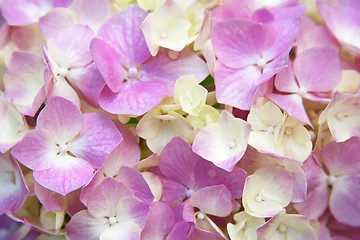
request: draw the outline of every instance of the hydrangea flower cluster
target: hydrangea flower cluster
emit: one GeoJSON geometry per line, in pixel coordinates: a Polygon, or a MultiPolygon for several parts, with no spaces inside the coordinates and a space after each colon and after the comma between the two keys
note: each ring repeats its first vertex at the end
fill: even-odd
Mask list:
{"type": "Polygon", "coordinates": [[[152,240],[156,239],[177,240],[360,240],[360,1],[356,0],[121,0],[0,0],[0,103],[0,239],[111,240],[152,240]]]}

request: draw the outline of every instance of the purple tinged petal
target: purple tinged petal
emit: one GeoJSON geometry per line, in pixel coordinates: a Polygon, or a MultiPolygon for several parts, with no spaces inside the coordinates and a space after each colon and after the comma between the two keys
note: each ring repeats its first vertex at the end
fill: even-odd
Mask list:
{"type": "Polygon", "coordinates": [[[121,57],[113,48],[104,41],[100,39],[96,38],[91,41],[90,49],[92,56],[96,65],[104,79],[107,85],[112,92],[119,92],[122,83],[126,76],[126,71],[122,66],[120,61],[121,57]]]}
{"type": "Polygon", "coordinates": [[[95,218],[91,215],[85,209],[75,214],[70,220],[66,226],[67,235],[70,239],[87,240],[98,240],[102,232],[109,228],[108,219],[104,218],[95,218]]]}
{"type": "Polygon", "coordinates": [[[233,199],[231,194],[225,185],[217,185],[215,186],[211,186],[203,188],[195,192],[190,199],[190,206],[199,208],[201,212],[212,215],[222,217],[228,216],[232,211],[235,207],[232,201],[233,199]]]}
{"type": "Polygon", "coordinates": [[[133,196],[132,191],[123,184],[119,182],[112,178],[106,178],[102,183],[98,185],[93,193],[88,200],[87,205],[90,216],[91,215],[98,218],[107,217],[112,217],[116,215],[117,211],[117,204],[120,199],[129,196],[133,196]]]}
{"type": "Polygon", "coordinates": [[[77,157],[84,159],[92,164],[93,168],[100,168],[104,163],[110,154],[118,144],[122,141],[122,137],[112,121],[106,116],[102,114],[98,113],[87,113],[83,115],[84,117],[84,124],[82,129],[79,135],[70,143],[69,150],[77,157]]]}
{"type": "Polygon", "coordinates": [[[51,134],[41,129],[37,129],[27,133],[23,140],[16,145],[11,152],[12,156],[13,156],[21,163],[31,169],[35,171],[41,171],[46,170],[50,168],[55,164],[58,151],[53,136],[49,135],[51,134]]]}
{"type": "Polygon", "coordinates": [[[24,182],[22,173],[17,163],[9,158],[4,154],[0,153],[0,183],[1,187],[0,192],[0,216],[7,211],[14,213],[18,211],[25,200],[29,192],[27,187],[24,182]]]}
{"type": "Polygon", "coordinates": [[[18,0],[3,0],[1,6],[2,14],[10,25],[26,25],[36,23],[42,15],[44,15],[53,8],[60,7],[65,7],[65,8],[69,6],[72,0],[57,1],[55,0],[46,1],[18,0]]]}
{"type": "MultiPolygon", "coordinates": [[[[282,55],[287,56],[291,49],[300,26],[300,18],[289,17],[289,18],[280,19],[271,23],[271,24],[264,25],[265,35],[266,37],[262,53],[263,58],[269,61],[277,58],[282,55]]],[[[286,65],[282,66],[285,67],[286,65]]]]}
{"type": "Polygon", "coordinates": [[[166,87],[163,83],[159,82],[128,82],[123,83],[121,88],[119,92],[117,93],[112,92],[109,88],[105,86],[101,93],[99,97],[99,105],[105,110],[111,113],[116,114],[123,114],[134,115],[138,116],[145,113],[157,105],[165,97],[166,93],[166,87]]]}
{"type": "Polygon", "coordinates": [[[34,189],[35,193],[37,197],[44,207],[45,211],[55,211],[64,210],[66,209],[67,201],[65,197],[57,193],[45,188],[40,185],[36,183],[35,182],[34,189]]]}
{"type": "Polygon", "coordinates": [[[116,178],[116,180],[117,180],[132,190],[135,196],[136,197],[148,204],[151,204],[152,201],[153,203],[154,197],[150,189],[150,188],[142,175],[136,170],[126,166],[122,166],[124,167],[121,167],[116,178]]]}
{"type": "Polygon", "coordinates": [[[161,201],[166,203],[169,205],[173,204],[177,202],[182,201],[188,196],[190,196],[193,191],[187,188],[183,185],[175,182],[164,179],[162,179],[162,188],[163,186],[161,201]]]}
{"type": "Polygon", "coordinates": [[[259,68],[254,66],[250,66],[239,70],[228,68],[220,62],[218,61],[215,66],[214,70],[214,74],[216,89],[216,95],[218,102],[233,106],[240,109],[246,110],[250,110],[252,103],[253,97],[257,89],[257,86],[260,84],[259,79],[261,75],[261,72],[259,68]]]}
{"type": "Polygon", "coordinates": [[[163,239],[171,230],[174,227],[175,221],[174,213],[169,206],[161,202],[154,202],[150,205],[150,209],[147,217],[145,226],[141,234],[141,239],[146,240],[163,239]]]}
{"type": "Polygon", "coordinates": [[[322,150],[320,154],[321,160],[325,165],[329,171],[330,174],[337,177],[345,176],[358,175],[360,174],[360,164],[359,166],[360,153],[359,149],[360,143],[360,138],[356,137],[353,137],[348,140],[340,143],[332,142],[326,145],[322,150]]]}
{"type": "Polygon", "coordinates": [[[196,240],[200,239],[213,240],[223,240],[226,239],[218,234],[199,229],[200,228],[195,228],[187,239],[188,240],[196,240]]]}
{"type": "Polygon", "coordinates": [[[215,53],[221,62],[228,67],[239,69],[257,63],[257,59],[260,58],[264,43],[264,31],[261,24],[239,19],[231,19],[215,24],[211,34],[211,39],[215,53]]]}
{"type": "Polygon", "coordinates": [[[116,214],[116,218],[120,225],[123,221],[125,222],[129,221],[136,224],[137,225],[137,229],[140,235],[140,233],[143,229],[145,226],[146,219],[149,211],[149,204],[145,203],[137,198],[133,196],[128,196],[120,199],[117,203],[116,208],[117,212],[116,214]]]}
{"type": "Polygon", "coordinates": [[[341,223],[354,227],[360,227],[360,205],[358,200],[360,196],[360,176],[359,175],[355,176],[347,176],[341,177],[333,184],[329,204],[331,212],[335,219],[341,223]]]}
{"type": "Polygon", "coordinates": [[[195,165],[194,170],[194,174],[195,178],[196,186],[199,189],[204,187],[222,184],[225,185],[235,199],[240,199],[242,196],[243,189],[247,175],[247,174],[242,168],[235,167],[232,172],[228,172],[222,169],[217,167],[213,164],[204,160],[201,160],[195,165]]]}
{"type": "Polygon", "coordinates": [[[55,143],[59,144],[63,144],[69,141],[75,137],[80,131],[83,124],[83,118],[79,109],[71,102],[63,98],[59,97],[52,97],[48,102],[45,107],[40,113],[37,120],[37,124],[36,128],[47,131],[52,138],[55,143]]]}
{"type": "Polygon", "coordinates": [[[95,108],[98,108],[98,98],[102,90],[105,85],[105,82],[95,64],[93,62],[88,65],[82,68],[72,69],[69,73],[67,77],[69,81],[74,81],[76,86],[82,94],[84,99],[95,108]]]}
{"type": "Polygon", "coordinates": [[[269,94],[264,95],[287,112],[292,116],[301,121],[311,126],[312,127],[311,121],[310,120],[307,114],[302,101],[302,97],[296,94],[284,95],[272,93],[267,93],[269,94]]]}
{"type": "Polygon", "coordinates": [[[93,168],[90,163],[84,160],[77,158],[71,156],[66,154],[57,155],[53,166],[47,170],[41,171],[34,171],[33,174],[34,178],[40,185],[64,196],[69,193],[83,186],[90,180],[93,175],[93,168]]]}
{"type": "Polygon", "coordinates": [[[194,76],[199,84],[209,73],[206,63],[198,56],[189,49],[185,49],[180,52],[174,52],[170,50],[161,49],[158,54],[154,57],[148,59],[140,68],[139,73],[142,75],[140,79],[142,81],[148,82],[153,81],[157,81],[161,82],[165,84],[167,88],[167,95],[172,96],[175,83],[177,79],[183,76],[194,76]]]}
{"type": "Polygon", "coordinates": [[[300,53],[296,58],[294,62],[293,69],[295,75],[299,83],[300,87],[305,89],[307,91],[320,92],[324,92],[332,90],[341,80],[341,72],[342,70],[340,60],[337,52],[335,49],[327,47],[328,48],[314,48],[306,50],[300,53]]]}
{"type": "Polygon", "coordinates": [[[293,71],[293,64],[289,62],[289,66],[285,68],[278,73],[275,78],[275,87],[279,90],[283,92],[293,93],[297,93],[299,89],[299,87],[295,78],[293,71]]]}
{"type": "Polygon", "coordinates": [[[39,20],[39,26],[44,37],[47,39],[51,36],[51,34],[61,28],[72,25],[77,23],[77,17],[75,13],[69,9],[67,8],[56,8],[51,11],[44,16],[39,20]]]}
{"type": "Polygon", "coordinates": [[[120,132],[123,138],[121,142],[111,153],[105,163],[102,169],[104,173],[108,176],[115,176],[118,172],[121,166],[134,167],[140,160],[140,148],[138,143],[130,131],[120,124],[114,124],[120,132]]]}
{"type": "Polygon", "coordinates": [[[176,182],[184,185],[191,188],[194,184],[193,174],[196,163],[201,159],[199,156],[192,152],[191,145],[181,138],[179,137],[174,137],[164,148],[161,153],[159,159],[159,167],[162,173],[169,179],[176,182]]]}
{"type": "MultiPolygon", "coordinates": [[[[43,76],[44,68],[44,64],[41,58],[34,54],[26,52],[14,52],[11,56],[10,64],[8,65],[8,69],[4,77],[4,83],[5,87],[4,96],[5,98],[10,99],[19,107],[21,112],[25,115],[33,116],[37,110],[41,106],[34,102],[36,97],[40,93],[41,89],[44,84],[43,76]]],[[[44,101],[45,97],[40,100],[44,101]]]]}
{"type": "Polygon", "coordinates": [[[176,223],[172,231],[168,234],[167,239],[168,240],[182,240],[187,239],[187,238],[192,231],[194,227],[194,225],[195,224],[183,221],[182,221],[176,223]]]}
{"type": "Polygon", "coordinates": [[[147,47],[144,36],[140,28],[140,26],[143,21],[148,14],[148,12],[144,10],[137,5],[134,4],[129,6],[125,9],[117,14],[102,25],[98,32],[98,37],[105,41],[108,45],[115,49],[117,53],[121,56],[120,60],[122,65],[128,67],[137,67],[147,59],[150,57],[150,53],[147,47]]]}

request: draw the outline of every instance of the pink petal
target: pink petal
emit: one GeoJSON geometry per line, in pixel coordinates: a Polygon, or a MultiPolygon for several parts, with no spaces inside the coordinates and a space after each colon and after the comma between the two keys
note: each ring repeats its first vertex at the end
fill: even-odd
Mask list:
{"type": "Polygon", "coordinates": [[[122,66],[120,61],[121,57],[115,50],[104,41],[100,39],[96,38],[91,41],[90,47],[92,56],[96,65],[104,79],[107,85],[112,92],[117,92],[120,90],[122,82],[125,78],[126,74],[125,70],[122,66]]]}
{"type": "Polygon", "coordinates": [[[93,175],[93,167],[87,161],[64,154],[65,155],[58,155],[53,166],[49,169],[42,171],[34,171],[33,174],[34,178],[40,185],[64,196],[69,193],[81,187],[87,183],[93,175]]]}
{"type": "Polygon", "coordinates": [[[124,222],[128,222],[128,221],[136,224],[138,228],[139,233],[141,232],[145,225],[147,214],[148,216],[149,208],[149,204],[145,203],[137,198],[133,196],[128,196],[120,199],[117,203],[116,209],[117,211],[116,215],[120,225],[124,222]]]}
{"type": "Polygon", "coordinates": [[[293,71],[293,64],[289,62],[289,66],[285,68],[278,73],[275,78],[275,85],[277,89],[283,92],[293,93],[297,93],[299,87],[295,78],[293,71]]]}
{"type": "Polygon", "coordinates": [[[214,70],[214,74],[216,89],[216,95],[218,102],[233,106],[240,109],[246,110],[250,110],[252,103],[253,97],[256,91],[258,85],[260,84],[259,79],[261,75],[260,69],[254,66],[250,66],[239,70],[228,68],[220,62],[218,61],[215,66],[214,70]]]}
{"type": "Polygon", "coordinates": [[[300,86],[308,91],[320,92],[324,92],[332,90],[341,80],[341,66],[337,51],[332,48],[313,48],[304,51],[299,54],[296,58],[293,66],[295,75],[298,81],[300,86]]]}
{"type": "Polygon", "coordinates": [[[98,108],[98,98],[102,90],[105,85],[105,82],[95,64],[93,62],[82,68],[73,69],[69,72],[68,81],[75,81],[76,86],[81,92],[84,99],[95,108],[98,108]]]}
{"type": "Polygon", "coordinates": [[[52,8],[61,7],[67,7],[71,4],[71,0],[58,1],[54,0],[47,1],[15,0],[3,0],[1,6],[2,13],[7,21],[11,25],[25,25],[29,24],[36,23],[42,15],[45,15],[47,11],[51,10],[52,8]]]}
{"type": "Polygon", "coordinates": [[[161,82],[165,84],[167,88],[167,95],[172,96],[175,83],[177,79],[183,76],[191,76],[195,77],[198,83],[204,80],[209,73],[206,63],[198,56],[190,50],[186,48],[180,52],[174,52],[170,50],[161,49],[158,54],[154,57],[149,58],[140,68],[139,73],[142,74],[141,81],[149,82],[152,81],[157,81],[161,82]]]}
{"type": "Polygon", "coordinates": [[[87,203],[88,210],[91,215],[95,217],[112,217],[116,215],[117,211],[117,204],[120,199],[129,196],[134,196],[131,190],[121,183],[112,178],[106,178],[101,184],[96,187],[96,189],[90,197],[87,203]]]}
{"type": "Polygon", "coordinates": [[[104,24],[102,26],[98,32],[98,37],[103,40],[116,51],[121,58],[120,60],[122,65],[128,67],[138,67],[142,63],[148,58],[150,57],[150,53],[147,47],[144,36],[140,28],[141,24],[145,18],[147,16],[148,12],[144,10],[137,5],[134,4],[129,6],[120,12],[110,19],[104,24]]]}
{"type": "Polygon", "coordinates": [[[279,94],[271,93],[264,95],[287,112],[292,116],[301,121],[311,126],[312,127],[311,121],[310,120],[307,114],[302,101],[302,97],[296,94],[283,95],[279,94]]]}
{"type": "Polygon", "coordinates": [[[49,58],[50,58],[60,66],[62,67],[75,68],[82,67],[89,63],[92,59],[90,53],[89,48],[91,40],[94,38],[94,34],[91,29],[87,26],[81,25],[73,25],[71,26],[65,27],[53,32],[47,40],[47,54],[49,58]]]}
{"type": "Polygon", "coordinates": [[[184,200],[186,196],[190,194],[187,193],[192,191],[190,189],[185,186],[181,184],[171,181],[164,179],[162,179],[162,188],[163,186],[161,201],[170,205],[180,201],[180,202],[184,200]]]}
{"type": "Polygon", "coordinates": [[[56,8],[51,11],[44,16],[39,20],[39,24],[41,31],[43,35],[46,39],[50,37],[52,33],[56,31],[61,28],[72,25],[77,23],[77,17],[75,13],[69,9],[67,8],[56,8]]]}
{"type": "Polygon", "coordinates": [[[35,193],[37,197],[44,207],[46,211],[54,211],[65,210],[66,208],[67,202],[65,197],[57,193],[45,188],[40,185],[36,183],[35,182],[34,189],[35,193]]]}
{"type": "Polygon", "coordinates": [[[173,211],[171,210],[169,206],[161,202],[153,202],[150,206],[150,208],[144,229],[141,233],[141,240],[147,240],[160,239],[164,238],[164,236],[168,234],[173,227],[175,223],[175,219],[173,211]]]}
{"type": "Polygon", "coordinates": [[[123,83],[122,87],[118,93],[113,93],[108,87],[104,87],[104,88],[99,97],[99,105],[105,110],[111,113],[116,114],[123,114],[134,115],[138,116],[145,113],[154,107],[165,97],[166,93],[166,88],[164,84],[160,82],[130,82],[128,81],[123,83]]]}
{"type": "Polygon", "coordinates": [[[84,124],[82,129],[80,133],[70,144],[69,150],[77,157],[81,158],[91,163],[94,168],[100,168],[104,163],[110,154],[118,144],[122,141],[122,137],[112,121],[106,116],[102,114],[98,113],[85,113],[84,116],[84,124]]]}
{"type": "Polygon", "coordinates": [[[74,215],[70,220],[66,226],[67,235],[70,239],[87,240],[98,240],[102,232],[109,228],[108,219],[104,218],[95,218],[91,215],[85,210],[83,210],[74,215]]]}
{"type": "Polygon", "coordinates": [[[240,19],[230,19],[214,25],[211,37],[211,39],[215,53],[221,62],[228,67],[237,69],[246,67],[253,64],[256,64],[256,60],[261,56],[261,51],[264,45],[264,32],[263,28],[260,24],[240,19]]]}
{"type": "Polygon", "coordinates": [[[116,179],[117,180],[132,190],[135,196],[136,197],[148,204],[151,204],[152,201],[153,203],[154,197],[147,183],[141,174],[136,170],[129,167],[124,166],[122,167],[121,167],[117,176],[116,179]]]}
{"type": "Polygon", "coordinates": [[[222,217],[228,216],[232,211],[235,207],[232,201],[232,195],[228,190],[225,185],[217,185],[215,186],[211,186],[203,188],[195,192],[193,196],[191,197],[189,202],[191,206],[199,208],[201,212],[212,215],[222,217]]]}
{"type": "Polygon", "coordinates": [[[134,167],[140,160],[140,148],[138,143],[130,131],[120,124],[114,124],[120,132],[123,138],[121,142],[111,153],[105,163],[102,169],[107,176],[113,176],[117,174],[121,166],[134,167]]]}
{"type": "Polygon", "coordinates": [[[52,97],[48,102],[45,107],[40,113],[37,120],[37,129],[46,130],[56,142],[58,144],[65,143],[75,137],[80,131],[83,124],[83,118],[80,111],[74,104],[67,100],[63,98],[59,97],[52,97]]]}
{"type": "Polygon", "coordinates": [[[58,149],[55,144],[53,137],[47,132],[43,130],[38,129],[28,132],[21,142],[20,142],[12,149],[11,153],[14,158],[24,165],[33,170],[37,171],[41,171],[46,170],[52,167],[55,163],[57,157],[58,149]]]}
{"type": "Polygon", "coordinates": [[[192,174],[195,164],[201,159],[199,156],[192,152],[191,145],[186,142],[186,141],[179,137],[175,137],[165,146],[160,155],[159,162],[159,167],[161,171],[167,178],[171,180],[189,187],[192,187],[193,183],[192,174]]]}
{"type": "Polygon", "coordinates": [[[330,201],[329,203],[331,212],[337,221],[350,226],[355,227],[360,227],[360,206],[358,200],[360,196],[360,185],[359,187],[360,180],[360,176],[346,176],[338,178],[338,180],[333,186],[330,197],[330,201]]]}

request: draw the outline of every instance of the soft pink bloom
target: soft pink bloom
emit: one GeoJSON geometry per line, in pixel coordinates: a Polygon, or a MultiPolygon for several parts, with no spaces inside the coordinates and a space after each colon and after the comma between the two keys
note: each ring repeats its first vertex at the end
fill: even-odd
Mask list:
{"type": "Polygon", "coordinates": [[[85,184],[92,178],[94,169],[97,169],[101,167],[111,152],[122,140],[121,134],[117,130],[113,123],[106,116],[96,113],[88,113],[82,115],[75,105],[65,99],[58,97],[52,97],[37,118],[37,124],[35,130],[30,131],[24,138],[12,151],[12,155],[20,162],[34,171],[34,177],[37,182],[43,186],[62,195],[65,195],[70,192],[79,188],[85,184]]]}
{"type": "Polygon", "coordinates": [[[146,220],[149,210],[149,204],[142,201],[135,197],[132,191],[121,183],[111,178],[107,178],[99,185],[89,199],[86,205],[88,209],[79,212],[75,214],[67,225],[66,228],[69,238],[78,240],[117,239],[131,240],[140,239],[140,234],[145,225],[146,220]]]}
{"type": "Polygon", "coordinates": [[[286,18],[266,24],[261,24],[244,20],[236,19],[232,19],[220,22],[213,27],[211,37],[215,53],[218,58],[214,71],[217,98],[220,103],[224,103],[242,109],[250,109],[254,94],[260,84],[267,81],[275,74],[283,68],[287,66],[288,56],[299,27],[299,18],[286,18]]]}
{"type": "Polygon", "coordinates": [[[360,7],[360,2],[356,0],[337,0],[334,4],[324,1],[318,1],[317,6],[320,12],[324,19],[326,24],[329,29],[339,42],[349,49],[357,53],[360,53],[360,27],[360,16],[357,11],[360,7]]]}
{"type": "Polygon", "coordinates": [[[175,82],[179,77],[186,75],[194,76],[198,82],[202,81],[208,74],[206,63],[191,51],[186,49],[179,53],[163,49],[158,53],[156,57],[151,57],[142,32],[140,26],[148,13],[136,5],[131,5],[107,21],[100,29],[96,38],[91,43],[91,52],[95,62],[107,85],[102,91],[99,97],[99,105],[105,110],[111,113],[118,114],[142,115],[158,104],[167,95],[173,95],[173,90],[175,82]]]}

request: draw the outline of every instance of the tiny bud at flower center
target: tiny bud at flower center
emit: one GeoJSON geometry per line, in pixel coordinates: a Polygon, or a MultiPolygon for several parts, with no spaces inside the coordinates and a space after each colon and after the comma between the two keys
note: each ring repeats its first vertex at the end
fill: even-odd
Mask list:
{"type": "Polygon", "coordinates": [[[345,114],[343,112],[339,112],[338,114],[337,112],[336,118],[339,120],[343,120],[345,118],[345,114]]]}
{"type": "Polygon", "coordinates": [[[112,225],[116,224],[116,222],[117,222],[115,217],[110,217],[109,220],[109,224],[112,225]]]}
{"type": "Polygon", "coordinates": [[[68,69],[66,68],[61,67],[58,74],[59,76],[64,77],[68,74],[68,69]]]}
{"type": "Polygon", "coordinates": [[[337,178],[335,176],[331,175],[327,177],[327,182],[329,185],[333,185],[337,180],[337,178]]]}
{"type": "Polygon", "coordinates": [[[168,36],[166,32],[161,32],[160,36],[162,39],[166,39],[168,36]]]}
{"type": "Polygon", "coordinates": [[[268,134],[269,133],[273,133],[274,132],[274,128],[271,126],[270,125],[267,129],[268,134]]]}
{"type": "Polygon", "coordinates": [[[205,217],[206,216],[202,213],[199,213],[198,215],[198,219],[203,220],[205,217]]]}
{"type": "Polygon", "coordinates": [[[264,68],[266,65],[266,60],[263,58],[261,58],[257,60],[257,64],[260,68],[264,68]]]}
{"type": "Polygon", "coordinates": [[[307,92],[306,89],[305,89],[301,87],[300,87],[297,92],[297,93],[300,97],[304,97],[305,96],[307,92]]]}

